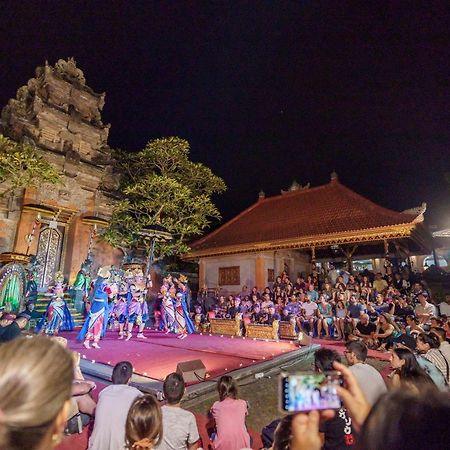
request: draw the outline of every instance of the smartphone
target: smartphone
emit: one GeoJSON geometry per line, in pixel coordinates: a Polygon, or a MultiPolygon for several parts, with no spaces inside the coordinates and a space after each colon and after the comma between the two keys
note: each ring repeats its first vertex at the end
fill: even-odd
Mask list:
{"type": "Polygon", "coordinates": [[[343,406],[340,398],[337,393],[336,387],[343,384],[342,374],[337,371],[331,371],[326,373],[305,372],[294,374],[282,373],[280,376],[280,407],[283,412],[302,412],[314,410],[339,409],[343,406]]]}

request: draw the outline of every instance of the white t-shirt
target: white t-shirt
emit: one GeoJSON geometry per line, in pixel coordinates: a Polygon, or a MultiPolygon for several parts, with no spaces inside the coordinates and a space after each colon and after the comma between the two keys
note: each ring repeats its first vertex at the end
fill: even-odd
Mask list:
{"type": "Polygon", "coordinates": [[[302,308],[305,312],[306,317],[309,317],[307,318],[314,316],[315,313],[318,308],[317,304],[314,302],[303,302],[301,305],[301,310],[302,308]]]}
{"type": "Polygon", "coordinates": [[[92,434],[89,441],[89,450],[123,450],[125,445],[125,427],[127,415],[131,405],[136,398],[143,394],[137,389],[127,385],[112,385],[105,388],[99,393],[99,397],[96,409],[94,426],[92,434]]]}
{"type": "Polygon", "coordinates": [[[450,316],[450,304],[446,303],[447,302],[443,302],[439,304],[439,307],[440,315],[443,315],[450,316]]]}
{"type": "Polygon", "coordinates": [[[196,420],[194,414],[177,406],[162,405],[163,431],[163,436],[160,444],[155,448],[158,450],[186,450],[188,446],[192,445],[199,440],[199,435],[196,420]]]}
{"type": "Polygon", "coordinates": [[[358,363],[349,367],[349,369],[353,374],[357,380],[359,385],[370,405],[373,406],[381,395],[387,392],[387,387],[380,373],[373,367],[368,364],[362,363],[358,363]]]}

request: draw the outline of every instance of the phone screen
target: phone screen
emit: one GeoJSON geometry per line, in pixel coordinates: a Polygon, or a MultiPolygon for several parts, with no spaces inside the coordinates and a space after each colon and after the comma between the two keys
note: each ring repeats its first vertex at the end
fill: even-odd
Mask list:
{"type": "Polygon", "coordinates": [[[337,393],[336,387],[342,384],[342,377],[340,372],[330,372],[326,373],[317,373],[281,374],[281,410],[288,412],[296,412],[316,410],[335,409],[341,408],[342,403],[337,393]]]}

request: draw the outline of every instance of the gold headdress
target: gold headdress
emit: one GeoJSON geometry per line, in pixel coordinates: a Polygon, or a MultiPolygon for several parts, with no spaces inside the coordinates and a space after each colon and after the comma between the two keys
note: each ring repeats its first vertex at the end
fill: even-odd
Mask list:
{"type": "Polygon", "coordinates": [[[103,278],[107,279],[108,278],[111,276],[110,267],[111,266],[102,266],[104,267],[100,267],[98,271],[97,276],[103,278]]]}

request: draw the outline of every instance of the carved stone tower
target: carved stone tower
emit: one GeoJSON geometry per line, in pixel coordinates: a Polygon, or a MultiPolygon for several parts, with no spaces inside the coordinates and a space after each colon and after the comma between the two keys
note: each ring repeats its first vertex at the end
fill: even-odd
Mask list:
{"type": "MultiPolygon", "coordinates": [[[[101,112],[105,102],[105,93],[98,94],[88,87],[83,73],[77,66],[74,59],[60,60],[53,67],[47,64],[36,69],[36,76],[18,90],[15,99],[11,99],[1,112],[0,132],[16,141],[25,141],[33,145],[61,174],[63,185],[45,185],[40,190],[26,189],[21,192],[15,192],[10,198],[0,199],[0,228],[9,231],[0,232],[0,252],[11,251],[36,255],[39,262],[39,281],[42,287],[49,283],[57,270],[61,270],[72,280],[86,256],[91,242],[91,228],[82,221],[84,216],[93,214],[108,219],[114,199],[107,192],[115,187],[110,160],[110,150],[107,143],[109,126],[102,123],[101,112]],[[36,220],[36,213],[25,206],[32,204],[48,207],[50,212],[41,214],[40,223],[31,244],[29,238],[36,220]]],[[[108,263],[114,255],[114,250],[98,243],[95,250],[98,264],[108,263]]]]}

